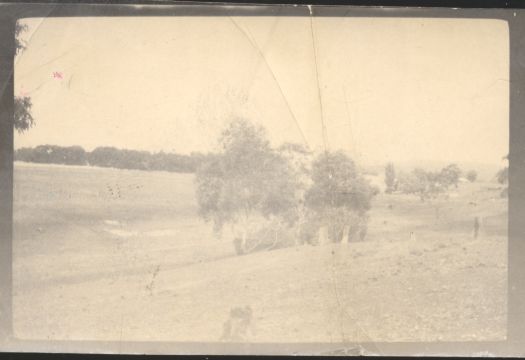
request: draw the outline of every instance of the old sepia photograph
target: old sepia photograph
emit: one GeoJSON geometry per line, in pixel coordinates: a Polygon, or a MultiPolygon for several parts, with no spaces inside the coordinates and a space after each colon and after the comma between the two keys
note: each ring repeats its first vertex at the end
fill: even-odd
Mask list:
{"type": "Polygon", "coordinates": [[[17,21],[14,78],[13,268],[12,305],[13,336],[23,340],[239,343],[243,344],[504,341],[507,336],[509,95],[509,26],[504,20],[414,17],[274,16],[108,17],[30,17],[17,21]]]}

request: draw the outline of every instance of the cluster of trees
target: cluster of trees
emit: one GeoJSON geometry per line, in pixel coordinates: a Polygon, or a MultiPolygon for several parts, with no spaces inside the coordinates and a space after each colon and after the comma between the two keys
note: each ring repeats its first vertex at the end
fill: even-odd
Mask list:
{"type": "Polygon", "coordinates": [[[196,173],[196,189],[200,215],[207,221],[213,222],[218,234],[226,224],[231,227],[235,236],[234,244],[239,255],[256,249],[296,244],[300,242],[317,243],[321,241],[322,233],[327,241],[338,242],[364,238],[366,231],[366,215],[372,198],[377,192],[360,173],[352,160],[343,152],[325,152],[314,157],[310,151],[301,145],[287,144],[274,148],[270,145],[264,128],[255,125],[244,119],[239,119],[232,122],[223,132],[219,140],[221,151],[202,163],[196,173]]]}
{"type": "Polygon", "coordinates": [[[195,172],[200,162],[207,156],[200,153],[193,153],[190,155],[186,155],[171,153],[160,152],[156,153],[151,153],[147,151],[142,151],[121,149],[117,149],[113,147],[98,147],[88,154],[88,163],[95,166],[119,168],[126,169],[149,170],[155,170],[175,172],[186,172],[190,173],[195,172]]]}
{"type": "MultiPolygon", "coordinates": [[[[385,193],[399,192],[419,195],[422,201],[435,197],[441,193],[446,192],[453,184],[456,188],[461,176],[471,182],[475,182],[478,176],[477,172],[473,170],[462,172],[460,168],[455,164],[451,164],[437,172],[428,171],[418,168],[409,173],[401,173],[397,174],[393,163],[388,163],[385,167],[385,175],[384,179],[386,187],[385,193]]],[[[498,171],[495,177],[498,183],[504,186],[500,195],[504,197],[508,196],[509,167],[505,166],[498,171]]],[[[502,159],[508,160],[508,154],[502,159]]]]}
{"type": "MultiPolygon", "coordinates": [[[[20,133],[24,132],[30,128],[34,125],[34,121],[33,117],[31,113],[32,103],[31,98],[27,96],[16,96],[14,99],[14,128],[20,133]]],[[[20,35],[25,31],[27,31],[27,25],[22,25],[21,23],[17,22],[15,26],[15,50],[17,55],[20,52],[25,49],[25,43],[21,40],[20,35]]]]}
{"type": "Polygon", "coordinates": [[[185,155],[161,152],[157,153],[152,153],[145,151],[118,149],[114,147],[98,147],[90,152],[86,152],[81,146],[74,146],[64,147],[53,145],[40,145],[33,148],[22,148],[15,151],[14,158],[17,161],[71,165],[86,165],[124,169],[151,170],[155,170],[177,172],[195,172],[200,163],[208,156],[200,153],[193,153],[190,155],[185,155]]]}
{"type": "Polygon", "coordinates": [[[467,179],[467,180],[471,182],[475,182],[477,179],[478,174],[477,173],[475,170],[471,170],[467,172],[465,176],[467,179]]]}
{"type": "MultiPolygon", "coordinates": [[[[445,192],[452,186],[457,187],[461,176],[463,173],[457,164],[451,164],[438,171],[429,171],[419,168],[415,168],[409,173],[402,173],[397,174],[393,163],[388,163],[385,168],[385,177],[386,193],[399,192],[407,194],[414,194],[419,196],[422,201],[435,197],[441,193],[445,192]]],[[[476,181],[477,177],[477,171],[471,170],[464,174],[467,179],[472,182],[476,181]]]]}
{"type": "Polygon", "coordinates": [[[86,152],[82,147],[78,146],[63,147],[54,145],[40,145],[34,148],[23,148],[17,149],[14,153],[14,161],[21,161],[39,163],[47,163],[71,165],[87,165],[87,157],[86,152]]]}

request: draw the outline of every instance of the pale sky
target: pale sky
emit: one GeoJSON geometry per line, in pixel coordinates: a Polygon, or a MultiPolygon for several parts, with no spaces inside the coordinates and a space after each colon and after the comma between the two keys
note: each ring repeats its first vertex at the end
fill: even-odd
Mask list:
{"type": "Polygon", "coordinates": [[[501,20],[459,19],[256,17],[188,17],[116,18],[52,18],[23,20],[29,27],[26,50],[17,56],[15,68],[15,95],[31,95],[36,126],[25,133],[15,135],[15,148],[43,144],[82,145],[87,151],[99,146],[184,153],[213,150],[220,130],[234,117],[246,117],[265,126],[273,143],[277,145],[285,141],[306,143],[313,149],[323,149],[322,118],[327,128],[327,148],[348,150],[358,161],[373,163],[427,160],[450,162],[500,163],[509,146],[509,37],[507,23],[501,20]],[[317,83],[314,47],[320,88],[317,83]]]}

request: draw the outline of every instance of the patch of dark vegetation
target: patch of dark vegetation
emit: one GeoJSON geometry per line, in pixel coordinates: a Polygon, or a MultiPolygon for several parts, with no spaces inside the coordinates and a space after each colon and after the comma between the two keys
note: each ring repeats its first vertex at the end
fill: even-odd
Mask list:
{"type": "Polygon", "coordinates": [[[40,145],[33,148],[27,147],[17,149],[14,153],[14,160],[33,163],[71,165],[87,165],[123,169],[142,170],[163,171],[185,173],[193,173],[202,162],[208,159],[212,155],[207,155],[195,152],[188,155],[162,152],[154,153],[143,151],[123,149],[119,149],[114,147],[98,147],[90,152],[85,151],[81,146],[71,146],[65,147],[54,145],[40,145]]]}
{"type": "Polygon", "coordinates": [[[264,128],[244,119],[235,119],[222,133],[218,141],[221,151],[198,168],[195,179],[199,214],[205,221],[212,222],[218,235],[226,224],[231,226],[234,233],[234,248],[239,255],[262,250],[269,250],[303,244],[316,245],[329,242],[335,243],[365,240],[367,232],[368,215],[372,199],[379,191],[363,175],[361,170],[347,154],[341,151],[334,152],[328,151],[315,155],[304,145],[285,143],[278,147],[271,146],[264,128]]]}

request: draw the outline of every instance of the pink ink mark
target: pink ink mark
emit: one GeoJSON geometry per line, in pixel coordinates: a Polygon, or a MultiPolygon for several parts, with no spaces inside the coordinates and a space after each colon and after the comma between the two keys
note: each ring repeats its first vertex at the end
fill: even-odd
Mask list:
{"type": "Polygon", "coordinates": [[[19,93],[19,96],[24,97],[25,97],[29,94],[28,93],[25,89],[24,91],[24,87],[22,86],[19,93]]]}
{"type": "Polygon", "coordinates": [[[62,72],[53,72],[52,76],[54,77],[52,78],[61,79],[63,78],[63,76],[62,72]]]}

